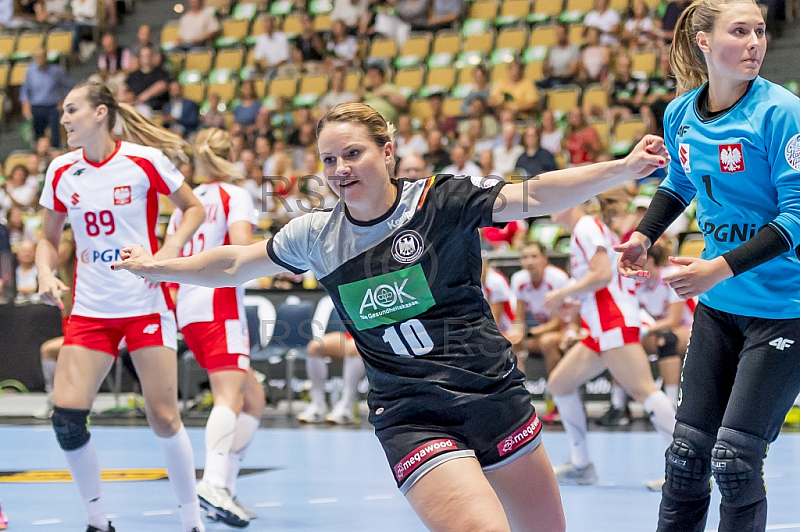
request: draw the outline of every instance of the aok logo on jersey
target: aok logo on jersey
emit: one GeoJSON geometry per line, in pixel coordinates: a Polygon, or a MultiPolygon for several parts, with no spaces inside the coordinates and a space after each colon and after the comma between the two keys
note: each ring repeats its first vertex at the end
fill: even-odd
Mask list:
{"type": "Polygon", "coordinates": [[[339,286],[339,294],[345,308],[355,327],[360,331],[383,325],[388,325],[414,317],[424,312],[433,306],[435,302],[421,265],[418,264],[412,267],[363,280],[339,286]]]}
{"type": "Polygon", "coordinates": [[[110,263],[120,261],[120,249],[90,250],[85,248],[80,255],[80,260],[85,264],[100,262],[105,263],[110,263]]]}

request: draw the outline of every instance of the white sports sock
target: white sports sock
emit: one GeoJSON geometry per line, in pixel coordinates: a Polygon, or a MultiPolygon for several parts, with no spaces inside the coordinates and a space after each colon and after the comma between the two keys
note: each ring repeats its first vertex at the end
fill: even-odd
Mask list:
{"type": "Polygon", "coordinates": [[[571,394],[552,398],[556,404],[565,430],[570,440],[570,461],[576,468],[581,469],[587,467],[591,462],[589,456],[586,438],[587,431],[586,418],[582,403],[578,391],[571,394]]]}
{"type": "Polygon", "coordinates": [[[252,415],[242,412],[237,418],[234,436],[229,455],[226,483],[225,485],[232,497],[236,496],[236,482],[246,451],[253,439],[259,426],[260,420],[252,415]]]}
{"type": "Polygon", "coordinates": [[[328,374],[328,368],[326,360],[322,357],[308,357],[306,360],[307,375],[311,381],[311,389],[309,394],[313,403],[323,409],[327,409],[325,395],[325,384],[328,374]]]}
{"type": "Polygon", "coordinates": [[[348,405],[352,405],[356,399],[358,391],[358,384],[365,374],[364,365],[359,355],[352,357],[345,357],[343,365],[343,388],[341,401],[348,405]]]}
{"type": "Polygon", "coordinates": [[[108,522],[105,511],[101,489],[101,472],[95,446],[91,438],[81,447],[72,451],[64,451],[72,478],[78,489],[85,508],[88,524],[102,530],[106,530],[108,522]]]}
{"type": "Polygon", "coordinates": [[[614,384],[612,388],[611,397],[611,404],[615,409],[624,411],[627,405],[627,392],[621,386],[614,384]]]}
{"type": "Polygon", "coordinates": [[[237,420],[237,414],[227,406],[214,406],[209,415],[205,429],[205,445],[206,455],[203,479],[217,487],[224,487],[226,478],[230,452],[237,420]]]}
{"type": "Polygon", "coordinates": [[[664,385],[664,391],[670,401],[674,405],[672,406],[677,406],[678,403],[679,385],[664,385]]]}
{"type": "Polygon", "coordinates": [[[675,423],[675,408],[665,393],[659,390],[648,396],[643,403],[643,408],[649,415],[651,421],[657,430],[668,444],[672,442],[675,423]]]}
{"type": "Polygon", "coordinates": [[[182,424],[179,431],[173,436],[165,438],[158,437],[164,458],[169,479],[175,493],[180,509],[180,513],[184,529],[188,531],[195,527],[202,531],[206,529],[201,519],[200,510],[195,485],[195,470],[193,453],[190,441],[184,426],[182,424]]]}
{"type": "Polygon", "coordinates": [[[43,373],[45,385],[45,392],[52,392],[54,384],[55,373],[56,371],[57,360],[50,359],[46,358],[41,358],[41,365],[43,373]]]}

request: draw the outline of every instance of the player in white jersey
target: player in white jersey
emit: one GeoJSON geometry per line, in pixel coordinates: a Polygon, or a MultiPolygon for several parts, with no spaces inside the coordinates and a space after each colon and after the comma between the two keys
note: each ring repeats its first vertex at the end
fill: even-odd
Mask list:
{"type": "Polygon", "coordinates": [[[547,250],[541,242],[531,241],[525,243],[520,251],[520,262],[522,269],[512,275],[510,282],[511,290],[517,302],[515,313],[516,317],[514,330],[509,340],[520,347],[520,352],[541,354],[544,360],[546,375],[550,374],[561,358],[561,352],[559,346],[564,330],[564,321],[558,313],[553,313],[544,306],[546,294],[567,285],[570,277],[561,269],[548,263],[547,250]],[[535,326],[527,328],[527,315],[535,320],[535,326]]]}
{"type": "MultiPolygon", "coordinates": [[[[244,454],[256,433],[265,404],[264,391],[250,367],[248,330],[243,303],[244,290],[240,287],[211,288],[181,283],[177,293],[177,321],[189,348],[200,365],[208,371],[214,404],[205,427],[206,458],[203,479],[196,487],[201,505],[214,516],[231,526],[244,527],[255,514],[235,499],[237,477],[244,454]]],[[[187,256],[221,245],[248,245],[253,242],[252,232],[257,223],[253,202],[246,190],[226,182],[242,173],[229,161],[230,135],[223,130],[213,128],[200,131],[195,140],[196,172],[207,180],[192,191],[206,209],[204,222],[182,249],[180,255],[187,256]]],[[[178,230],[183,214],[179,208],[171,216],[168,235],[178,230]]]]}
{"type": "Polygon", "coordinates": [[[616,256],[613,247],[619,239],[601,219],[589,214],[605,203],[609,208],[604,214],[610,214],[610,209],[618,204],[601,196],[584,204],[555,214],[551,219],[571,231],[570,253],[572,276],[576,282],[548,294],[545,305],[552,310],[557,309],[567,297],[579,297],[581,305],[581,315],[584,325],[589,331],[589,336],[569,350],[550,376],[548,387],[558,407],[564,427],[571,441],[571,454],[569,462],[555,469],[560,482],[574,484],[594,484],[597,479],[589,454],[586,439],[586,418],[578,390],[581,385],[608,369],[613,377],[644,407],[654,425],[666,441],[670,441],[675,421],[675,409],[665,394],[656,387],[645,353],[639,341],[640,319],[634,281],[618,274],[615,268],[616,256]]]}
{"type": "Polygon", "coordinates": [[[661,245],[654,245],[648,251],[648,257],[644,268],[650,276],[637,286],[637,295],[641,307],[652,320],[648,322],[644,321],[641,331],[641,342],[646,352],[659,355],[659,372],[663,380],[663,389],[673,404],[677,406],[682,357],[688,345],[694,310],[697,304],[697,298],[682,299],[663,278],[678,268],[665,266],[667,259],[667,252],[661,245]]]}
{"type": "Polygon", "coordinates": [[[500,272],[489,265],[485,258],[483,261],[481,284],[484,297],[490,306],[491,311],[499,330],[504,336],[508,337],[512,330],[514,324],[516,304],[516,300],[511,290],[508,279],[500,272]]]}
{"type": "Polygon", "coordinates": [[[190,441],[180,418],[177,397],[176,325],[168,295],[161,285],[150,283],[133,275],[119,276],[110,269],[123,247],[131,242],[146,242],[152,252],[163,258],[173,258],[203,220],[203,209],[170,159],[159,149],[116,139],[113,133],[118,114],[124,136],[171,152],[174,158],[183,156],[184,140],[147,122],[130,107],[117,102],[105,86],[91,83],[78,85],[65,97],[61,123],[66,129],[69,146],[77,149],[54,159],[49,166],[40,202],[45,209],[41,238],[36,253],[40,292],[44,301],[55,305],[66,286],[53,275],[62,230],[68,218],[73,230],[77,256],[73,292],[73,306],[55,373],[53,424],[58,443],[65,452],[69,468],[84,503],[88,524],[87,532],[114,530],[107,518],[102,497],[100,470],[94,445],[88,430],[90,410],[98,389],[117,356],[120,340],[125,338],[142,385],[147,418],[161,445],[170,479],[179,504],[184,531],[204,531],[195,490],[194,465],[190,441]],[[157,250],[156,227],[160,194],[164,194],[185,213],[178,229],[157,250]]]}

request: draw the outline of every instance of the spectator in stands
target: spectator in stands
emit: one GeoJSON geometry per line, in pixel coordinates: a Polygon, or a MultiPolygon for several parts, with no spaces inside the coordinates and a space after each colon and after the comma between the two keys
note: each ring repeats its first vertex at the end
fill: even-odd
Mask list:
{"type": "Polygon", "coordinates": [[[34,153],[28,155],[26,162],[26,168],[28,172],[28,177],[27,181],[29,181],[36,184],[37,190],[37,196],[44,182],[45,174],[39,156],[34,153]]]}
{"type": "Polygon", "coordinates": [[[355,35],[358,29],[362,16],[366,14],[370,0],[334,0],[332,10],[329,14],[331,20],[341,20],[344,24],[351,35],[355,35]]]}
{"type": "Polygon", "coordinates": [[[51,161],[56,156],[48,138],[46,137],[39,137],[36,142],[34,152],[39,158],[39,171],[44,172],[51,161]]]}
{"type": "Polygon", "coordinates": [[[427,151],[423,156],[426,166],[431,169],[435,173],[439,173],[442,169],[451,164],[450,154],[442,142],[443,134],[436,129],[430,129],[427,134],[427,151]]]}
{"type": "Polygon", "coordinates": [[[552,110],[546,110],[542,112],[541,145],[542,147],[554,155],[562,151],[562,147],[563,131],[556,120],[552,110]]]}
{"type": "MultiPolygon", "coordinates": [[[[459,138],[461,140],[466,133],[470,139],[470,143],[474,148],[474,152],[479,154],[485,151],[493,151],[497,146],[496,139],[499,135],[489,136],[484,127],[484,122],[472,117],[466,124],[468,129],[461,131],[459,138]]],[[[499,124],[494,131],[499,131],[499,124]]]]}
{"type": "Polygon", "coordinates": [[[349,103],[358,101],[358,95],[352,92],[345,90],[345,82],[346,70],[343,68],[334,68],[331,74],[331,86],[327,93],[319,100],[318,107],[321,114],[325,114],[329,110],[341,103],[349,103]]]}
{"type": "Polygon", "coordinates": [[[448,137],[452,139],[456,138],[458,124],[456,118],[445,114],[444,109],[444,93],[440,91],[434,91],[428,95],[427,99],[431,113],[431,117],[435,120],[437,128],[448,137]]]}
{"type": "Polygon", "coordinates": [[[597,132],[592,126],[588,124],[582,111],[580,108],[574,108],[567,115],[567,126],[564,137],[563,142],[565,148],[569,153],[569,160],[571,164],[578,165],[597,161],[602,151],[603,147],[602,142],[597,132]]]}
{"type": "Polygon", "coordinates": [[[480,175],[482,177],[490,177],[503,178],[503,172],[495,164],[495,160],[493,152],[487,149],[481,150],[476,150],[478,153],[478,164],[481,170],[480,175]]]}
{"type": "Polygon", "coordinates": [[[164,105],[162,117],[163,125],[169,129],[185,138],[189,138],[198,130],[200,123],[200,112],[197,103],[184,97],[181,84],[176,80],[170,82],[169,87],[169,101],[164,105]]]}
{"type": "Polygon", "coordinates": [[[254,145],[256,160],[256,164],[261,165],[263,173],[268,173],[265,165],[272,154],[272,151],[274,139],[266,135],[258,135],[255,139],[254,145]]]}
{"type": "Polygon", "coordinates": [[[461,109],[462,115],[464,115],[471,112],[472,101],[477,98],[481,98],[484,102],[488,102],[491,95],[491,86],[489,82],[489,74],[487,69],[483,64],[479,64],[472,71],[472,82],[469,92],[462,101],[461,109]]]}
{"type": "Polygon", "coordinates": [[[213,44],[213,40],[220,30],[220,25],[215,15],[213,8],[205,8],[203,0],[188,0],[188,10],[179,18],[178,39],[178,45],[185,50],[195,49],[205,47],[213,44]]]}
{"type": "Polygon", "coordinates": [[[239,96],[240,102],[233,110],[234,119],[235,123],[241,125],[246,132],[254,130],[256,119],[262,107],[261,103],[256,96],[254,84],[251,80],[244,80],[239,88],[239,96]]]}
{"type": "Polygon", "coordinates": [[[600,43],[612,47],[619,45],[618,35],[620,28],[620,15],[616,10],[608,8],[609,0],[595,0],[595,9],[586,14],[582,23],[588,27],[595,27],[599,29],[601,33],[600,43]]]}
{"type": "Polygon", "coordinates": [[[428,177],[431,173],[422,156],[414,152],[409,152],[397,163],[396,174],[398,178],[418,179],[428,177]]]}
{"type": "Polygon", "coordinates": [[[501,144],[494,148],[493,152],[496,168],[500,171],[499,176],[504,177],[514,172],[518,158],[525,152],[525,148],[519,144],[517,134],[514,123],[508,122],[502,125],[501,136],[501,144]]]}
{"type": "Polygon", "coordinates": [[[22,208],[16,205],[10,208],[7,215],[7,219],[5,225],[9,233],[9,239],[12,250],[16,250],[20,243],[26,240],[36,241],[36,236],[29,226],[25,224],[25,220],[22,208]]]}
{"type": "Polygon", "coordinates": [[[12,200],[14,205],[18,206],[26,210],[35,208],[38,199],[39,191],[39,184],[36,176],[30,179],[29,172],[26,166],[20,164],[14,166],[11,171],[5,184],[5,191],[12,200]]]}
{"type": "Polygon", "coordinates": [[[537,125],[530,125],[526,128],[522,138],[521,145],[525,151],[517,158],[514,168],[514,173],[518,173],[525,176],[536,176],[546,172],[557,170],[557,164],[552,154],[541,146],[540,142],[541,136],[541,127],[537,125]]]}
{"type": "Polygon", "coordinates": [[[319,62],[323,60],[325,47],[322,37],[315,31],[312,21],[308,13],[302,12],[300,18],[302,29],[301,33],[293,39],[293,43],[297,51],[299,52],[298,63],[303,63],[305,67],[305,62],[319,62]]]}
{"type": "Polygon", "coordinates": [[[133,93],[134,97],[133,105],[144,105],[155,111],[161,111],[164,105],[169,100],[168,91],[169,74],[161,67],[155,65],[153,50],[149,48],[141,48],[138,59],[138,69],[129,74],[125,83],[125,89],[133,93]]]}
{"type": "Polygon", "coordinates": [[[631,12],[629,18],[625,21],[622,38],[623,46],[629,48],[655,46],[659,40],[660,32],[649,13],[647,4],[642,0],[634,0],[632,3],[631,12]]]}
{"type": "Polygon", "coordinates": [[[264,70],[265,76],[268,81],[274,78],[278,74],[280,67],[290,61],[291,57],[291,53],[288,38],[284,32],[276,30],[274,18],[270,15],[266,15],[263,19],[263,25],[264,33],[256,37],[254,49],[254,58],[257,64],[264,70]]]}
{"type": "Polygon", "coordinates": [[[532,82],[528,79],[523,78],[524,64],[517,58],[508,65],[508,78],[497,82],[493,86],[489,102],[490,106],[497,109],[514,111],[521,118],[535,114],[537,109],[538,101],[538,92],[532,82]]]}
{"type": "Polygon", "coordinates": [[[482,133],[481,138],[488,138],[493,139],[500,134],[500,125],[496,118],[490,113],[487,103],[488,97],[484,98],[483,96],[477,95],[471,99],[468,111],[468,119],[462,120],[459,126],[459,133],[471,130],[470,121],[475,120],[479,121],[482,133]]]}
{"type": "Polygon", "coordinates": [[[383,66],[375,63],[368,65],[366,72],[364,82],[360,92],[360,98],[361,102],[367,104],[377,111],[388,122],[397,123],[398,115],[408,107],[408,101],[395,85],[386,82],[386,72],[383,66]]]}
{"type": "Polygon", "coordinates": [[[37,49],[33,56],[34,60],[27,68],[23,83],[20,88],[20,101],[22,105],[22,113],[25,118],[32,121],[34,137],[39,138],[45,135],[45,131],[49,129],[50,144],[53,148],[60,146],[60,131],[59,116],[60,102],[74,85],[74,81],[69,77],[60,65],[48,63],[45,49],[37,49]]]}
{"type": "MultiPolygon", "coordinates": [[[[5,227],[6,221],[10,210],[13,206],[13,201],[7,193],[4,185],[0,185],[0,227],[1,225],[7,234],[7,230],[8,231],[5,227]]],[[[0,289],[0,295],[2,292],[0,289]]]]}
{"type": "Polygon", "coordinates": [[[116,93],[119,86],[125,82],[125,78],[127,74],[135,70],[135,67],[132,54],[127,48],[121,46],[117,43],[114,35],[110,33],[105,33],[101,39],[101,49],[98,58],[97,69],[100,76],[113,92],[116,93]]]}
{"type": "Polygon", "coordinates": [[[581,56],[581,80],[585,84],[602,81],[606,77],[610,60],[610,55],[608,47],[600,42],[600,30],[595,27],[586,27],[585,32],[586,45],[584,47],[581,56]]]}
{"type": "Polygon", "coordinates": [[[13,266],[13,256],[9,236],[9,231],[2,222],[0,225],[0,305],[8,304],[13,299],[13,279],[14,275],[13,266]]]}
{"type": "Polygon", "coordinates": [[[215,128],[224,129],[225,125],[225,118],[223,114],[220,110],[220,96],[216,93],[211,93],[208,97],[208,105],[206,109],[201,112],[200,120],[202,127],[209,128],[215,128]]]}
{"type": "Polygon", "coordinates": [[[358,47],[355,37],[347,34],[347,29],[343,21],[335,19],[332,23],[331,31],[326,44],[326,61],[330,68],[339,68],[352,66],[354,64],[358,47]]]}
{"type": "Polygon", "coordinates": [[[671,43],[673,39],[674,30],[680,15],[690,4],[692,0],[673,0],[668,3],[661,20],[661,37],[665,43],[671,43]]]}
{"type": "Polygon", "coordinates": [[[71,14],[74,23],[73,30],[73,54],[80,54],[81,60],[86,60],[94,50],[94,45],[93,41],[95,29],[98,23],[98,19],[97,0],[73,0],[70,4],[71,14]],[[92,43],[82,49],[81,47],[83,42],[92,43]]]}
{"type": "Polygon", "coordinates": [[[391,39],[397,42],[400,49],[408,38],[411,31],[411,25],[399,16],[396,8],[397,0],[373,0],[374,8],[371,10],[374,15],[372,16],[368,13],[362,17],[359,29],[359,35],[376,35],[391,39]],[[371,27],[367,24],[371,23],[371,27]]]}
{"type": "MultiPolygon", "coordinates": [[[[131,46],[132,60],[134,64],[133,68],[138,68],[138,59],[140,50],[146,47],[151,49],[154,54],[160,54],[161,47],[157,38],[153,36],[152,30],[150,25],[144,24],[137,29],[137,41],[131,46]]],[[[156,64],[161,64],[160,56],[156,64]]]]}
{"type": "Polygon", "coordinates": [[[131,90],[126,87],[122,87],[119,89],[122,94],[119,100],[134,107],[136,111],[148,120],[152,120],[153,116],[153,109],[146,103],[138,102],[136,94],[131,90]]]}
{"type": "Polygon", "coordinates": [[[294,168],[299,168],[304,166],[305,152],[315,146],[316,139],[315,130],[315,124],[311,122],[306,121],[301,123],[289,139],[288,143],[292,148],[290,152],[293,162],[294,168]]]}
{"type": "Polygon", "coordinates": [[[542,88],[550,88],[575,82],[580,70],[581,54],[579,46],[569,44],[569,25],[560,23],[555,29],[556,37],[556,44],[549,48],[542,65],[544,78],[536,84],[542,88]]]}
{"type": "Polygon", "coordinates": [[[648,88],[647,80],[635,79],[632,75],[632,60],[628,55],[618,54],[616,61],[616,73],[613,81],[610,85],[609,106],[610,104],[609,117],[613,125],[620,119],[628,118],[633,114],[639,114],[648,88]]]}
{"type": "Polygon", "coordinates": [[[452,162],[451,164],[442,169],[441,173],[446,174],[476,176],[481,176],[481,168],[475,163],[469,159],[467,150],[462,145],[457,145],[453,147],[450,155],[452,162]]]}
{"type": "Polygon", "coordinates": [[[398,17],[407,24],[409,24],[412,31],[420,31],[426,29],[428,21],[428,17],[431,6],[431,0],[396,0],[396,8],[398,17]]]}
{"type": "Polygon", "coordinates": [[[461,17],[464,10],[464,0],[432,0],[432,6],[426,29],[429,31],[436,31],[448,28],[461,17]]]}
{"type": "Polygon", "coordinates": [[[17,259],[17,266],[15,272],[15,280],[16,293],[15,304],[34,303],[39,301],[38,290],[38,272],[34,262],[36,244],[29,240],[23,240],[19,245],[16,253],[17,259]]]}
{"type": "Polygon", "coordinates": [[[655,134],[663,135],[663,119],[666,107],[676,96],[677,82],[672,72],[669,56],[669,50],[666,48],[660,52],[656,69],[651,77],[647,81],[648,86],[645,98],[645,102],[650,109],[650,114],[654,120],[653,129],[655,134]]]}
{"type": "Polygon", "coordinates": [[[424,137],[414,130],[413,124],[410,115],[406,114],[401,114],[398,118],[396,135],[395,139],[397,148],[396,149],[397,156],[401,159],[411,152],[415,152],[419,154],[423,154],[427,152],[427,143],[424,137]]]}

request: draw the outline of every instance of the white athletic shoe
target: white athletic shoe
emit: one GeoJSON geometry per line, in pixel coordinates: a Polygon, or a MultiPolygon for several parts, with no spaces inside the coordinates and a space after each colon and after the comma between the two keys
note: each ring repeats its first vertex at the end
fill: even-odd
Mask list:
{"type": "Polygon", "coordinates": [[[334,407],[331,411],[325,418],[326,422],[342,425],[352,424],[355,423],[355,416],[353,410],[353,404],[340,401],[334,407]]]}
{"type": "Polygon", "coordinates": [[[304,423],[321,423],[325,421],[325,417],[327,413],[327,408],[321,406],[313,402],[304,410],[304,411],[297,416],[297,420],[304,423]]]}
{"type": "Polygon", "coordinates": [[[594,465],[591,463],[584,468],[580,469],[576,468],[571,462],[565,464],[554,468],[555,475],[559,484],[570,485],[591,485],[597,483],[598,479],[595,470],[594,465]]]}
{"type": "Polygon", "coordinates": [[[213,486],[205,480],[201,480],[197,485],[197,493],[201,507],[207,511],[215,513],[219,520],[230,526],[238,528],[246,528],[249,524],[249,518],[234,502],[230,496],[226,488],[213,486]]]}
{"type": "Polygon", "coordinates": [[[249,518],[251,520],[257,519],[258,515],[254,510],[248,507],[241,503],[241,502],[237,497],[233,497],[234,502],[249,518]]]}

